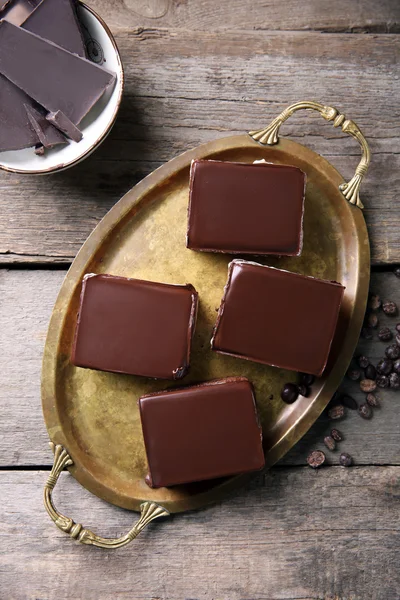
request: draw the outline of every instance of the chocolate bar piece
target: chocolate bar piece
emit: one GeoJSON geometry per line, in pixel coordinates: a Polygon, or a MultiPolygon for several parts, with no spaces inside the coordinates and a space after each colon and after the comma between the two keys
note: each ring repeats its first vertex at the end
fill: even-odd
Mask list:
{"type": "MultiPolygon", "coordinates": [[[[12,0],[0,13],[0,18],[13,21],[12,16],[14,16],[17,24],[21,23],[23,28],[28,30],[56,43],[73,53],[85,57],[85,51],[81,36],[79,25],[75,19],[74,3],[69,0],[44,0],[40,3],[35,0],[12,0]]],[[[26,112],[25,105],[35,108],[36,104],[26,93],[0,74],[0,151],[17,150],[39,144],[39,138],[30,121],[26,112]]]]}
{"type": "Polygon", "coordinates": [[[232,377],[185,388],[169,390],[144,396],[139,401],[139,405],[149,470],[146,482],[152,487],[161,487],[223,477],[262,469],[265,463],[262,445],[262,432],[257,413],[252,385],[246,378],[232,377]]]}
{"type": "Polygon", "coordinates": [[[49,113],[46,117],[47,121],[56,127],[71,139],[76,142],[80,142],[83,136],[81,131],[69,120],[63,112],[59,111],[53,113],[49,113]]]}
{"type": "Polygon", "coordinates": [[[152,282],[109,275],[99,275],[87,274],[83,281],[80,306],[71,360],[74,365],[93,369],[165,379],[180,379],[188,372],[189,366],[191,344],[196,322],[198,295],[192,285],[175,285],[152,282]]]}
{"type": "Polygon", "coordinates": [[[268,254],[298,256],[302,249],[305,175],[298,167],[272,164],[250,164],[205,160],[194,160],[191,166],[187,242],[187,248],[201,251],[264,255],[268,254]]]}
{"type": "Polygon", "coordinates": [[[115,83],[116,78],[114,74],[87,60],[65,50],[60,46],[5,21],[0,21],[0,72],[11,81],[50,112],[62,111],[76,126],[108,88],[115,83]]]}
{"type": "Polygon", "coordinates": [[[76,12],[76,3],[72,0],[42,0],[38,6],[32,11],[22,25],[24,29],[51,41],[65,49],[82,57],[86,57],[86,51],[81,29],[76,12]]]}
{"type": "Polygon", "coordinates": [[[67,143],[65,136],[48,121],[46,117],[33,107],[25,104],[25,109],[32,127],[36,133],[42,146],[46,148],[49,148],[59,144],[63,144],[67,143]]]}
{"type": "Polygon", "coordinates": [[[32,12],[35,8],[40,2],[40,0],[7,0],[4,2],[0,2],[0,19],[4,19],[13,24],[17,26],[21,26],[22,24],[32,12]]]}
{"type": "Polygon", "coordinates": [[[229,264],[228,279],[218,315],[211,344],[213,350],[257,362],[292,370],[320,376],[325,368],[336,328],[341,303],[345,287],[335,282],[322,280],[242,260],[234,260],[229,264]]]}

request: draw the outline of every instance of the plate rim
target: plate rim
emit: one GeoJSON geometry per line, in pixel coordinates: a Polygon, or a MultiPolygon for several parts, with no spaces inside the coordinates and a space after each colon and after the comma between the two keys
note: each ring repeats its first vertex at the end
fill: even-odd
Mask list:
{"type": "MultiPolygon", "coordinates": [[[[81,247],[65,277],[52,312],[43,356],[41,389],[44,420],[51,441],[65,447],[74,459],[74,452],[70,451],[57,410],[55,401],[57,380],[56,375],[56,364],[61,333],[70,299],[80,278],[106,237],[140,202],[153,189],[179,171],[189,166],[192,159],[210,157],[224,150],[263,146],[246,134],[241,134],[217,139],[198,146],[179,155],[150,173],[123,196],[102,219],[81,247]]],[[[369,237],[362,211],[357,207],[349,204],[342,195],[338,186],[345,180],[330,162],[309,148],[290,140],[281,138],[275,149],[295,153],[308,162],[318,160],[322,171],[328,172],[353,221],[357,243],[358,280],[355,289],[353,308],[342,351],[332,368],[321,390],[313,400],[305,417],[304,412],[266,454],[266,468],[270,467],[279,460],[301,439],[325,408],[342,380],[350,362],[357,344],[364,316],[369,288],[370,266],[369,237]]],[[[133,498],[107,486],[100,481],[78,461],[74,461],[74,465],[69,468],[70,473],[88,490],[104,500],[123,508],[139,511],[144,498],[133,498]]],[[[185,498],[162,502],[163,506],[171,512],[181,512],[199,508],[220,500],[231,491],[241,486],[255,474],[232,476],[210,490],[185,498]]]]}

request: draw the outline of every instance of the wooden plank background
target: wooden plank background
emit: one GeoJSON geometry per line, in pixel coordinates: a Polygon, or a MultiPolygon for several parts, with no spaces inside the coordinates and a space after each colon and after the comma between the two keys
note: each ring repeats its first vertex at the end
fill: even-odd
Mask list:
{"type": "MultiPolygon", "coordinates": [[[[400,600],[400,525],[398,520],[400,493],[400,393],[381,391],[381,407],[368,422],[352,411],[336,426],[345,434],[340,449],[353,455],[356,467],[347,470],[338,466],[338,452],[328,453],[328,465],[316,473],[304,465],[310,449],[324,448],[322,440],[333,425],[325,413],[295,448],[274,468],[219,505],[152,524],[132,545],[113,553],[79,546],[55,528],[42,507],[42,489],[52,461],[40,407],[41,356],[50,314],[65,272],[83,241],[109,208],[142,177],[181,152],[212,139],[263,126],[294,100],[314,99],[336,106],[359,124],[369,141],[374,159],[362,190],[372,249],[372,289],[400,303],[400,280],[391,272],[400,259],[399,157],[400,153],[399,119],[400,3],[396,0],[303,0],[93,0],[89,4],[105,18],[116,37],[125,67],[127,83],[120,115],[110,136],[92,156],[72,170],[47,177],[28,177],[0,172],[0,356],[0,495],[0,600],[108,600],[112,598],[142,600],[400,600]]],[[[55,494],[62,511],[102,535],[117,536],[128,529],[137,516],[99,501],[64,473],[55,494]]],[[[300,113],[283,126],[282,133],[324,155],[349,179],[361,155],[357,144],[315,116],[300,113]]],[[[375,338],[361,341],[359,350],[376,362],[386,346],[375,338]]],[[[363,402],[357,385],[346,380],[341,388],[363,402]]],[[[381,316],[381,324],[394,325],[399,319],[381,316]]]]}

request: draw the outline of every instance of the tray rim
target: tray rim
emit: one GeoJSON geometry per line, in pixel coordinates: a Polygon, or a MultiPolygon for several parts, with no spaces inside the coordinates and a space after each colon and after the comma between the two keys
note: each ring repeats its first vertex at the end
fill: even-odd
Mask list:
{"type": "MultiPolygon", "coordinates": [[[[191,160],[210,156],[225,150],[253,147],[258,149],[260,145],[247,134],[221,138],[202,144],[175,157],[152,172],[125,194],[107,213],[85,241],[74,260],[63,282],[52,312],[43,356],[41,393],[43,414],[50,440],[65,447],[71,455],[74,463],[68,470],[87,490],[110,503],[131,510],[140,511],[140,505],[145,499],[133,498],[107,487],[74,458],[74,453],[70,452],[68,440],[65,436],[54,399],[56,395],[56,363],[61,331],[69,302],[79,276],[85,269],[100,246],[117,225],[153,189],[190,164],[191,160]]],[[[363,320],[369,288],[370,266],[369,237],[362,211],[357,207],[349,204],[340,193],[339,185],[345,181],[335,167],[327,160],[309,148],[291,140],[281,138],[274,148],[294,153],[307,162],[319,162],[325,173],[328,172],[337,187],[338,197],[347,207],[354,224],[357,241],[357,251],[358,277],[352,314],[341,353],[324,384],[323,388],[314,399],[306,415],[302,415],[266,454],[266,468],[270,467],[283,457],[304,435],[322,412],[339,385],[350,362],[357,343],[363,320]]],[[[163,506],[171,512],[182,512],[202,507],[220,500],[230,492],[240,487],[255,475],[249,474],[231,477],[210,490],[182,499],[162,502],[163,506]]]]}

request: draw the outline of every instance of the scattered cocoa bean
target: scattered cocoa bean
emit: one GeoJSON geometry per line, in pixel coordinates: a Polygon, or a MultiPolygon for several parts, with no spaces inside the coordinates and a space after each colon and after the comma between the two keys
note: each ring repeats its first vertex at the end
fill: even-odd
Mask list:
{"type": "Polygon", "coordinates": [[[315,450],[310,453],[307,458],[307,462],[309,466],[315,469],[320,467],[325,461],[326,457],[324,453],[323,452],[319,450],[315,450]]]}
{"type": "Polygon", "coordinates": [[[358,369],[349,369],[347,372],[347,376],[350,380],[355,381],[359,380],[361,376],[361,371],[358,369]]]}
{"type": "Polygon", "coordinates": [[[400,356],[400,348],[397,344],[393,344],[389,345],[385,350],[385,353],[388,358],[392,360],[397,360],[400,356]]]}
{"type": "Polygon", "coordinates": [[[377,375],[376,369],[371,363],[364,371],[365,377],[366,379],[375,380],[376,378],[376,373],[377,375]]]}
{"type": "Polygon", "coordinates": [[[372,294],[369,299],[368,305],[371,310],[377,310],[382,306],[382,302],[380,296],[375,294],[372,294]]]}
{"type": "Polygon", "coordinates": [[[386,315],[393,316],[397,314],[397,307],[396,303],[390,300],[387,300],[383,302],[382,307],[383,311],[386,315]]]}
{"type": "Polygon", "coordinates": [[[374,329],[377,327],[379,322],[378,317],[376,313],[370,313],[367,318],[367,322],[366,320],[367,326],[368,326],[374,329]]]}
{"type": "Polygon", "coordinates": [[[349,467],[351,466],[353,461],[351,456],[350,455],[346,453],[342,453],[340,456],[339,461],[340,465],[345,467],[349,467]]]}
{"type": "Polygon", "coordinates": [[[360,355],[357,360],[357,361],[359,365],[362,369],[365,369],[370,363],[369,359],[365,356],[364,355],[360,355]]]}
{"type": "Polygon", "coordinates": [[[377,386],[384,389],[389,387],[390,383],[389,381],[389,377],[385,375],[379,375],[376,380],[376,382],[377,386]]]}
{"type": "Polygon", "coordinates": [[[324,442],[326,446],[330,451],[334,451],[336,447],[336,443],[333,437],[329,436],[327,436],[324,438],[324,442]]]}
{"type": "Polygon", "coordinates": [[[392,372],[393,368],[393,361],[387,358],[384,358],[379,361],[376,367],[377,372],[382,375],[388,375],[392,372]]]}
{"type": "Polygon", "coordinates": [[[341,432],[338,430],[334,428],[331,431],[331,436],[336,442],[341,441],[343,440],[343,436],[341,432]]]}
{"type": "Polygon", "coordinates": [[[389,341],[391,340],[393,336],[391,330],[387,327],[383,327],[379,329],[378,334],[378,338],[382,341],[389,341]]]}
{"type": "Polygon", "coordinates": [[[366,419],[370,419],[372,416],[372,410],[370,405],[366,403],[365,404],[361,404],[358,409],[360,416],[366,419]]]}
{"type": "Polygon", "coordinates": [[[368,379],[364,379],[360,381],[360,388],[362,392],[368,393],[373,392],[376,388],[377,384],[374,380],[368,379]]]}
{"type": "Polygon", "coordinates": [[[339,404],[333,407],[329,410],[328,415],[330,419],[335,420],[341,419],[345,415],[345,411],[344,406],[339,404]]]}
{"type": "Polygon", "coordinates": [[[389,377],[389,384],[392,389],[396,390],[400,389],[400,375],[396,373],[391,373],[389,377]]]}
{"type": "Polygon", "coordinates": [[[379,401],[376,395],[372,393],[368,393],[370,394],[367,394],[366,399],[367,403],[372,407],[379,407],[380,405],[379,401]]]}

